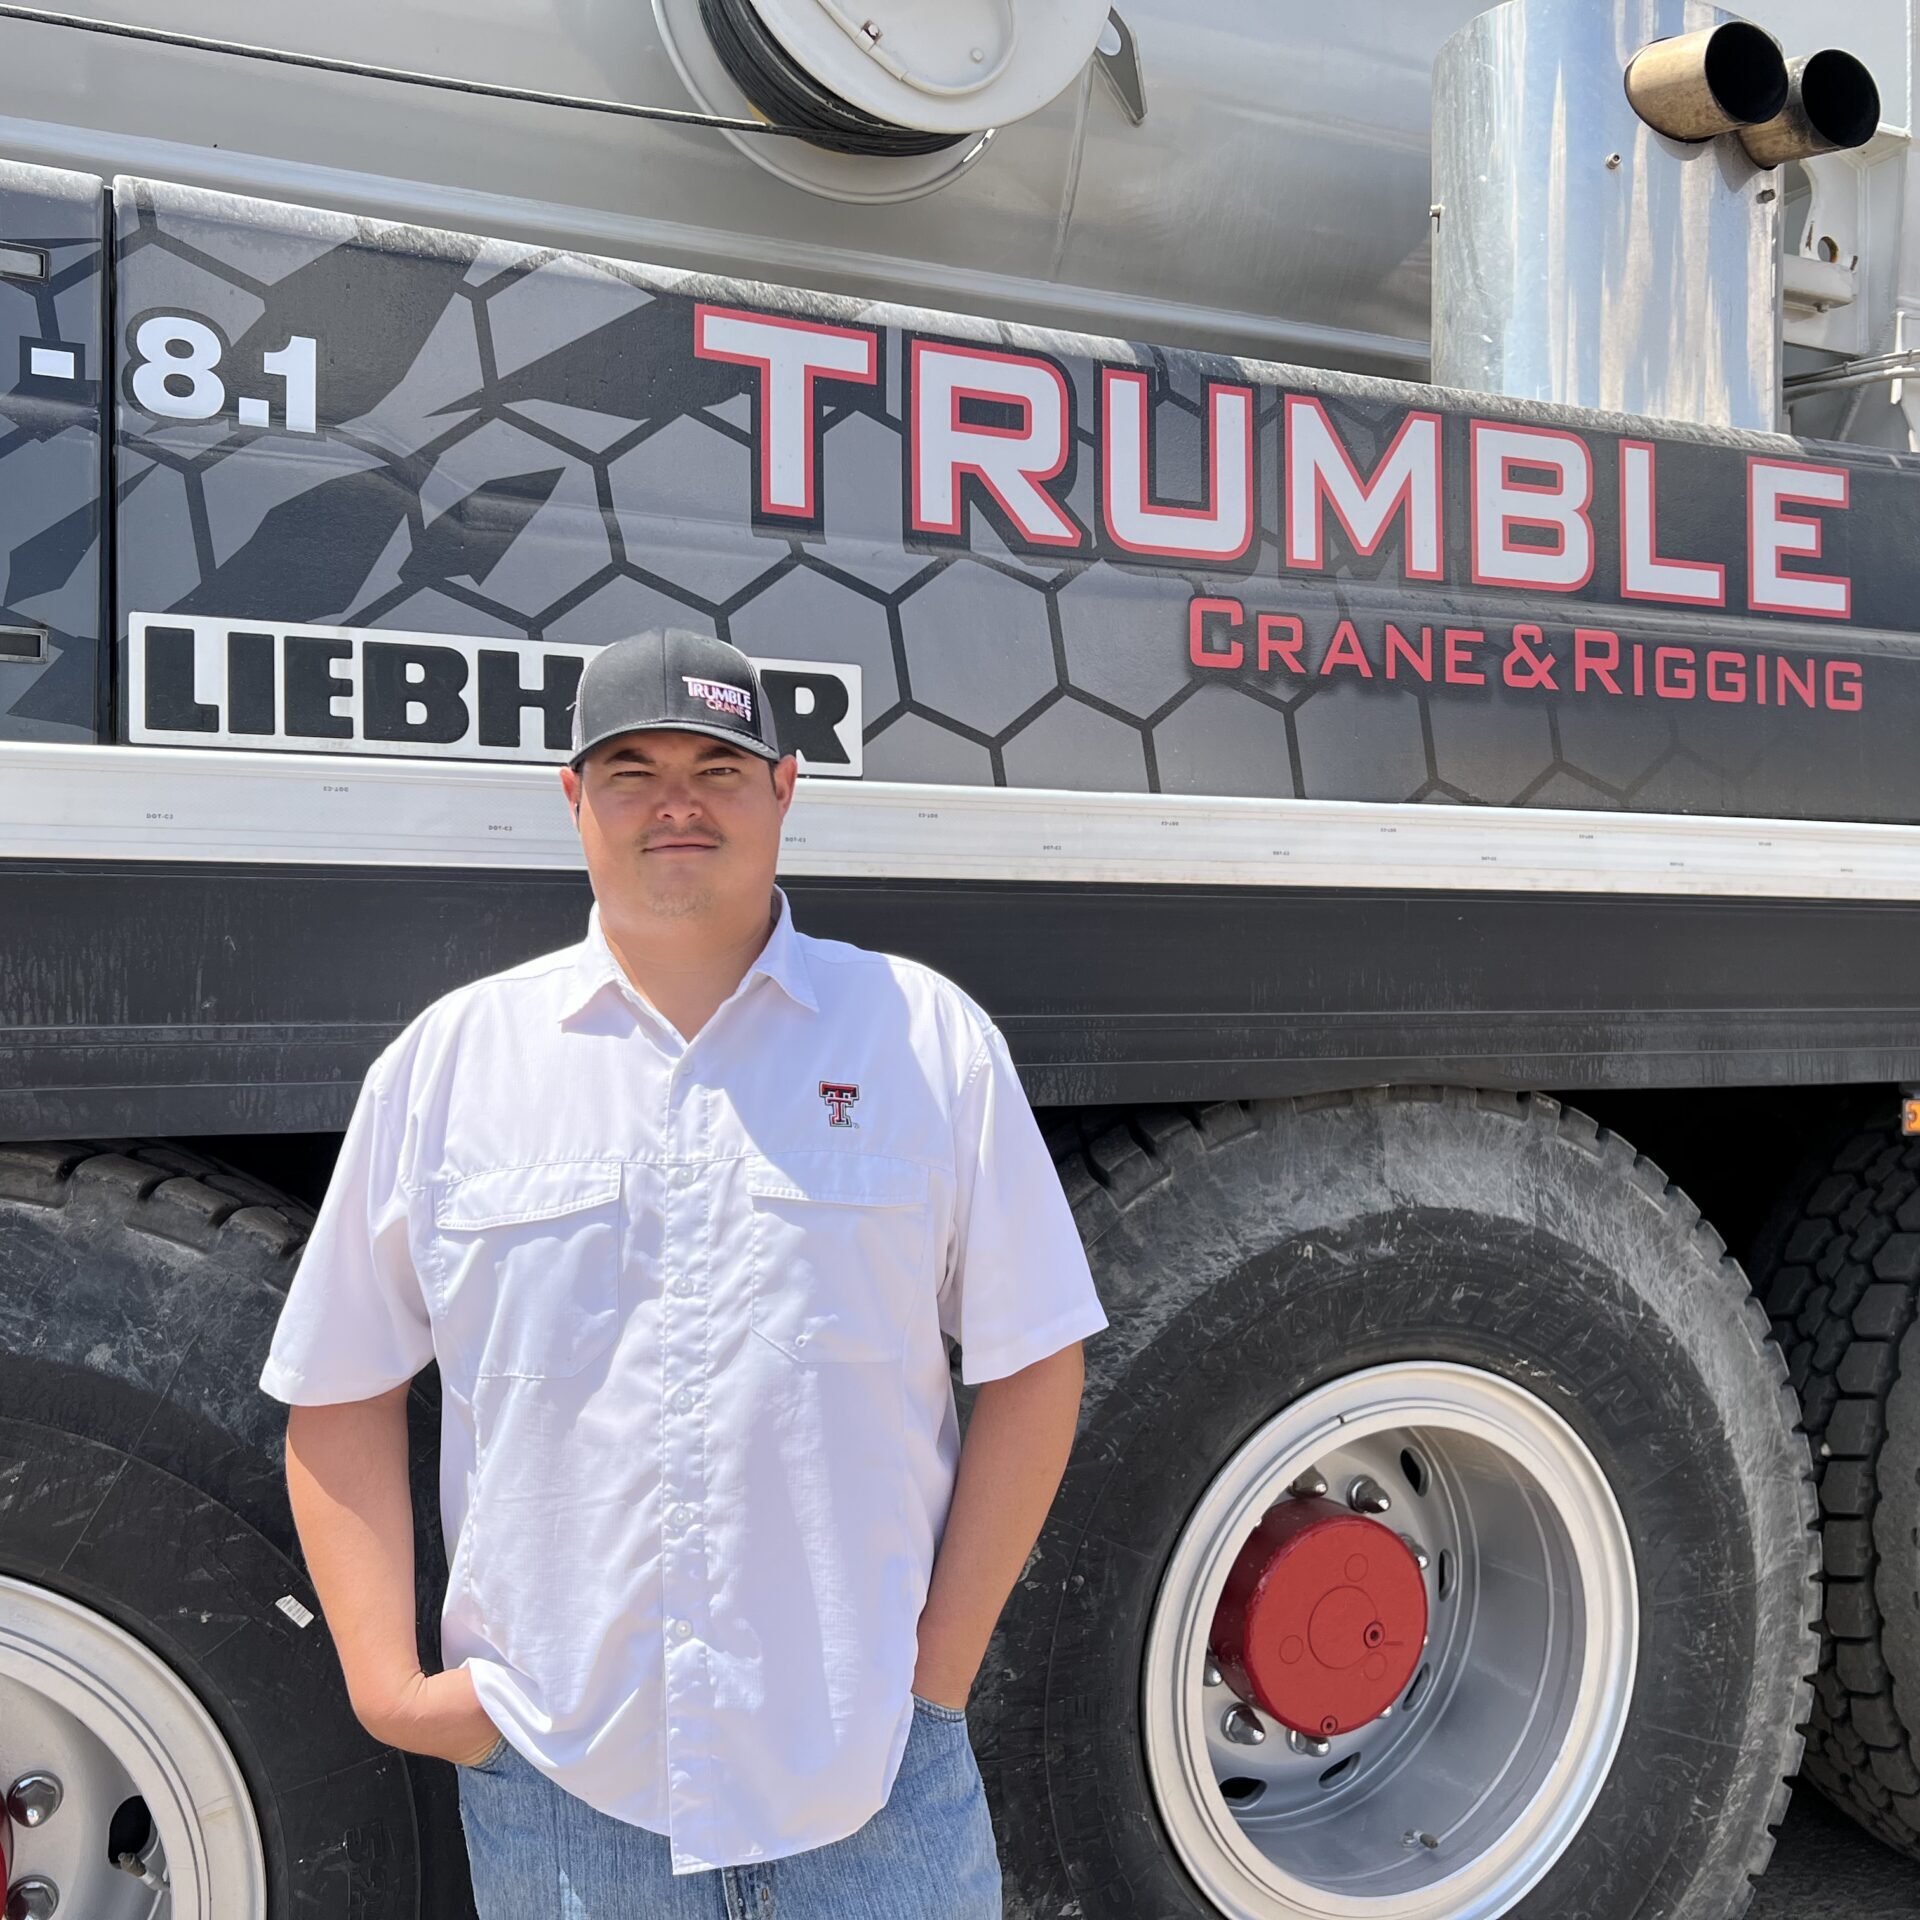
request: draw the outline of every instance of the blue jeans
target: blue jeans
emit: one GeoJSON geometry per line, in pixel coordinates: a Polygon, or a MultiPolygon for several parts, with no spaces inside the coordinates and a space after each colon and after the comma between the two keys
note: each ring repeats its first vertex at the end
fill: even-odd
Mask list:
{"type": "Polygon", "coordinates": [[[460,1809],[479,1920],[1002,1920],[1001,1877],[983,1786],[962,1713],[916,1697],[908,1740],[887,1804],[854,1833],[838,1841],[776,1860],[674,1876],[666,1837],[604,1813],[563,1790],[504,1741],[478,1765],[457,1767],[460,1809]]]}

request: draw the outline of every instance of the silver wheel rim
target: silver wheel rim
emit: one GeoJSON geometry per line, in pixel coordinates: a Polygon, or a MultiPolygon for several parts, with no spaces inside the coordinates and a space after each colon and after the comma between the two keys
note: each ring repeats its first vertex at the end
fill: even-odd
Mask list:
{"type": "Polygon", "coordinates": [[[1141,1712],[1149,1782],[1180,1861],[1218,1911],[1237,1920],[1495,1920],[1540,1880],[1580,1830],[1607,1775],[1626,1725],[1637,1656],[1638,1608],[1630,1540],[1610,1487],[1578,1435],[1537,1398],[1500,1377],[1464,1366],[1404,1363],[1361,1371],[1304,1397],[1253,1434],[1209,1485],[1177,1541],[1148,1627],[1141,1712]],[[1301,1751],[1278,1723],[1260,1716],[1250,1745],[1244,1709],[1232,1742],[1221,1731],[1235,1699],[1210,1667],[1206,1647],[1216,1604],[1237,1551],[1267,1509],[1316,1470],[1338,1498],[1355,1479],[1373,1479],[1394,1497],[1384,1520],[1426,1551],[1430,1625],[1422,1666],[1389,1715],[1319,1753],[1301,1751]]]}
{"type": "Polygon", "coordinates": [[[217,1920],[266,1910],[266,1872],[258,1827],[240,1767],[211,1716],[174,1671],[126,1631],[64,1595],[0,1574],[0,1792],[9,1792],[25,1775],[50,1775],[59,1782],[59,1805],[35,1826],[13,1824],[12,1884],[37,1876],[58,1890],[54,1920],[217,1920]],[[116,1811],[135,1798],[145,1802],[146,1820],[123,1815],[137,1872],[114,1865],[108,1851],[116,1811]]]}

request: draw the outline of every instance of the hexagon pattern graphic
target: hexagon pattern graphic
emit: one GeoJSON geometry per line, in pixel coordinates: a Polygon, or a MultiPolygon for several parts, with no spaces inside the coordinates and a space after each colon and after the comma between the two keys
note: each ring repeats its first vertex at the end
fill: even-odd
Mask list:
{"type": "Polygon", "coordinates": [[[0,163],[0,557],[0,738],[72,741],[96,738],[100,681],[104,498],[101,400],[105,231],[100,183],[90,177],[0,163]]]}
{"type": "MultiPolygon", "coordinates": [[[[1881,817],[1920,816],[1916,775],[1876,789],[1861,716],[1516,693],[1491,673],[1480,691],[1381,673],[1381,621],[1495,624],[1487,609],[1437,588],[1386,589],[1385,555],[1343,554],[1312,578],[1282,570],[1277,519],[1280,390],[1227,362],[1127,348],[1151,379],[1151,489],[1159,502],[1196,504],[1206,468],[1208,379],[1250,379],[1257,411],[1259,528],[1252,552],[1229,569],[1132,560],[1105,542],[1044,554],[1016,541],[976,487],[957,540],[903,531],[909,448],[902,373],[912,335],[1038,352],[1033,332],[718,282],[516,246],[121,181],[116,188],[121,344],[118,526],[121,634],[133,610],[602,643],[649,623],[678,622],[732,638],[759,657],[856,662],[863,671],[866,778],[1173,793],[1881,817]],[[756,515],[758,374],[691,351],[698,298],[879,333],[875,379],[819,381],[810,525],[756,515]],[[1195,595],[1233,596],[1324,630],[1345,616],[1375,636],[1369,671],[1224,671],[1189,658],[1188,608],[1195,595]],[[138,320],[190,316],[215,336],[226,405],[204,420],[165,419],[141,407],[129,383],[138,320]],[[290,430],[291,382],[266,368],[300,339],[314,342],[318,432],[290,430]]],[[[1056,356],[1074,421],[1073,453],[1055,493],[1086,529],[1100,513],[1099,368],[1064,350],[1056,356]]],[[[1413,391],[1350,381],[1327,392],[1362,471],[1382,455],[1413,391]]]]}

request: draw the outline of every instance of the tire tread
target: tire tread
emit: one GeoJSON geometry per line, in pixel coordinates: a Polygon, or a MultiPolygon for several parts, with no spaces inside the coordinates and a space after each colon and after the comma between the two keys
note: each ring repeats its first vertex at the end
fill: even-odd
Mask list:
{"type": "Polygon", "coordinates": [[[82,1202],[116,1216],[124,1226],[212,1256],[225,1249],[262,1251],[287,1260],[305,1243],[314,1216],[306,1207],[237,1170],[171,1142],[126,1140],[40,1142],[0,1146],[0,1201],[55,1209],[82,1202]]]}
{"type": "Polygon", "coordinates": [[[1902,1340],[1920,1312],[1920,1239],[1913,1198],[1920,1189],[1920,1142],[1901,1142],[1884,1126],[1854,1130],[1808,1177],[1798,1219],[1778,1230],[1779,1261],[1765,1278],[1767,1305],[1806,1412],[1829,1543],[1822,1583],[1819,1666],[1803,1771],[1822,1793],[1878,1837],[1920,1858],[1920,1738],[1903,1724],[1880,1646],[1888,1627],[1876,1585],[1882,1568],[1872,1523],[1880,1496],[1879,1469],[1902,1340]]]}

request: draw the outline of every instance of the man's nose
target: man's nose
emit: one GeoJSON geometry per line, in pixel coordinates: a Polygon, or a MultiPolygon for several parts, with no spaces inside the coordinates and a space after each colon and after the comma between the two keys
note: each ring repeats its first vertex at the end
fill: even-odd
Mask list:
{"type": "Polygon", "coordinates": [[[669,775],[663,777],[655,797],[656,812],[679,821],[698,814],[701,808],[701,796],[697,786],[690,777],[669,775]]]}

